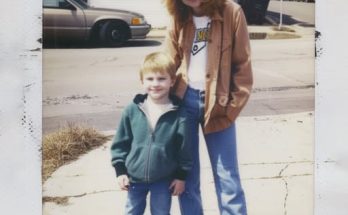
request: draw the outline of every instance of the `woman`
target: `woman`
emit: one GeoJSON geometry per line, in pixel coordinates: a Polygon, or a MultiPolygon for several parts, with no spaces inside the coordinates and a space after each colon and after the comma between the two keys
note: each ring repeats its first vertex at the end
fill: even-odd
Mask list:
{"type": "Polygon", "coordinates": [[[199,177],[200,171],[198,142],[199,144],[198,129],[200,124],[202,126],[212,167],[220,213],[220,214],[233,215],[246,214],[246,205],[243,191],[240,181],[236,151],[236,138],[234,121],[248,100],[252,84],[252,76],[250,56],[250,47],[246,21],[241,6],[229,0],[165,0],[166,6],[172,18],[172,22],[166,38],[166,51],[171,54],[177,65],[177,80],[173,89],[175,94],[184,100],[189,115],[190,129],[192,133],[192,152],[194,156],[194,162],[193,169],[188,177],[186,184],[186,190],[179,198],[181,213],[185,215],[198,215],[203,214],[200,192],[200,182],[199,177]]]}

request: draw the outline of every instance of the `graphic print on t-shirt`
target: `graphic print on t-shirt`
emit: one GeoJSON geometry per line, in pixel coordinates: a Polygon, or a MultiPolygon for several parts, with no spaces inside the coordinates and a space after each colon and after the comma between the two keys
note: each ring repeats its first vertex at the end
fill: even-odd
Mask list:
{"type": "Polygon", "coordinates": [[[196,29],[195,34],[195,36],[191,52],[192,52],[192,55],[196,55],[199,51],[206,47],[209,38],[209,34],[210,22],[208,22],[206,27],[202,28],[200,28],[196,29]]]}

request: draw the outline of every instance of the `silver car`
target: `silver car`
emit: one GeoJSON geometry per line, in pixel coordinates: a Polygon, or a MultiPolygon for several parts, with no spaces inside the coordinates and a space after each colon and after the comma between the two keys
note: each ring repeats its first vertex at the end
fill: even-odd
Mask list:
{"type": "Polygon", "coordinates": [[[43,34],[44,40],[59,40],[66,39],[91,40],[96,41],[106,46],[117,46],[123,43],[129,39],[144,39],[152,27],[146,21],[143,15],[135,12],[115,9],[95,8],[88,5],[83,0],[43,0],[43,34]]]}

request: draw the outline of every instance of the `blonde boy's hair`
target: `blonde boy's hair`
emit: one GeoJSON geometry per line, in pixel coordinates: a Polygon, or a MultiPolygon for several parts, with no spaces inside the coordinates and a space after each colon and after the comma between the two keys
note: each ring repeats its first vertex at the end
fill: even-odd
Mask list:
{"type": "Polygon", "coordinates": [[[170,56],[162,52],[153,52],[155,53],[151,53],[146,56],[140,70],[140,78],[142,82],[143,80],[144,74],[152,72],[166,73],[170,76],[172,80],[175,80],[176,76],[176,68],[174,62],[170,56]]]}

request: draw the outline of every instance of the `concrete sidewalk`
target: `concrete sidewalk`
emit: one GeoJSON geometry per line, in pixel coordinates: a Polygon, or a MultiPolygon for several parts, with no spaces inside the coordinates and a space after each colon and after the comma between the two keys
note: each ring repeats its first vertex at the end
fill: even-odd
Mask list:
{"type": "MultiPolygon", "coordinates": [[[[314,117],[312,112],[306,113],[253,117],[240,117],[237,122],[238,151],[240,170],[243,185],[245,190],[249,215],[308,215],[313,214],[313,161],[314,139],[314,117]]],[[[116,182],[116,177],[110,163],[110,141],[104,145],[84,155],[78,160],[57,170],[43,185],[43,197],[56,197],[61,200],[67,200],[67,204],[59,204],[51,201],[43,203],[43,215],[94,215],[98,214],[109,215],[123,215],[126,196],[126,192],[120,191],[116,182]]],[[[203,140],[201,146],[201,185],[205,215],[219,215],[216,199],[210,164],[203,140]]],[[[180,215],[177,199],[173,197],[172,215],[180,215]]],[[[146,215],[150,214],[147,209],[146,215]]]]}

